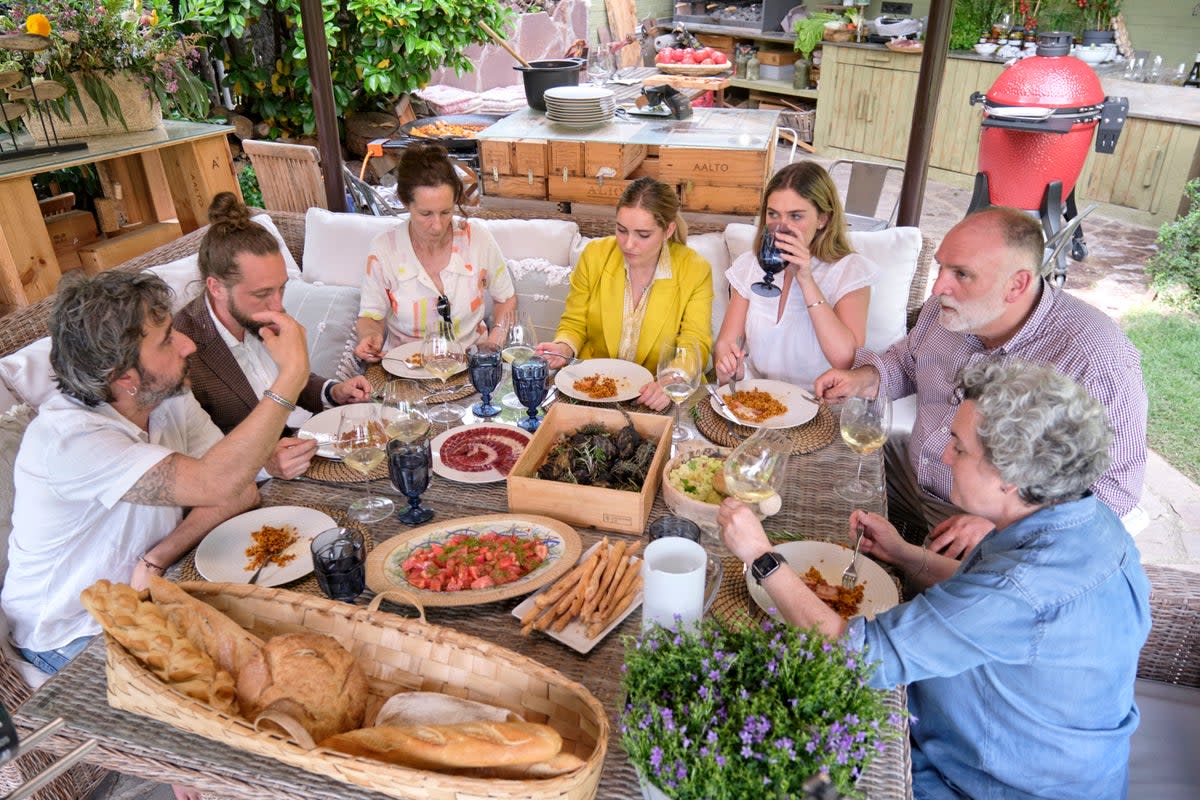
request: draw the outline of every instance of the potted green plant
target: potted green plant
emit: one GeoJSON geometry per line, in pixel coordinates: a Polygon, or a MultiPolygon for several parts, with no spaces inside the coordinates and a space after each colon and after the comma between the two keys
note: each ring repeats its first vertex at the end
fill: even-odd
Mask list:
{"type": "Polygon", "coordinates": [[[8,5],[6,14],[0,17],[0,32],[29,32],[49,38],[49,48],[27,55],[0,54],[0,69],[23,69],[31,58],[34,75],[64,84],[68,95],[51,106],[60,121],[58,136],[91,135],[154,128],[161,122],[162,109],[189,118],[202,119],[208,115],[209,97],[207,85],[192,70],[202,57],[196,49],[196,35],[180,35],[177,26],[137,0],[41,0],[35,4],[19,2],[8,5]]]}
{"type": "Polygon", "coordinates": [[[872,668],[866,664],[862,652],[817,633],[767,621],[760,625],[733,626],[709,617],[695,630],[680,633],[654,625],[639,638],[627,640],[623,681],[626,698],[620,721],[622,743],[641,778],[645,797],[691,800],[720,797],[801,797],[803,783],[823,772],[841,793],[854,793],[854,784],[874,754],[901,735],[901,715],[887,711],[885,693],[866,686],[872,668]]]}
{"type": "Polygon", "coordinates": [[[800,53],[803,59],[808,61],[813,51],[822,40],[826,24],[843,20],[840,15],[827,12],[818,12],[797,20],[794,24],[795,39],[794,50],[800,53]]]}
{"type": "Polygon", "coordinates": [[[1120,12],[1120,0],[1075,0],[1083,16],[1082,40],[1084,45],[1105,43],[1114,41],[1113,20],[1120,12]]]}

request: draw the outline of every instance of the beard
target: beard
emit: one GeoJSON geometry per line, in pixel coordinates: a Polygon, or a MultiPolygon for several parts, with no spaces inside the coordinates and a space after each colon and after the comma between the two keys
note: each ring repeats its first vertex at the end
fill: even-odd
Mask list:
{"type": "Polygon", "coordinates": [[[939,323],[947,330],[959,333],[975,333],[982,330],[1004,314],[1005,306],[1003,302],[995,301],[991,298],[983,298],[966,303],[952,300],[946,297],[940,298],[939,323]]]}
{"type": "Polygon", "coordinates": [[[227,299],[227,311],[232,318],[246,331],[261,340],[261,335],[260,331],[264,327],[264,323],[256,321],[243,313],[234,303],[232,296],[227,299]]]}
{"type": "Polygon", "coordinates": [[[137,369],[141,382],[140,389],[134,399],[138,406],[145,409],[153,409],[166,400],[173,397],[181,395],[189,389],[188,372],[188,365],[185,361],[179,376],[175,378],[165,375],[151,372],[139,365],[137,369]]]}

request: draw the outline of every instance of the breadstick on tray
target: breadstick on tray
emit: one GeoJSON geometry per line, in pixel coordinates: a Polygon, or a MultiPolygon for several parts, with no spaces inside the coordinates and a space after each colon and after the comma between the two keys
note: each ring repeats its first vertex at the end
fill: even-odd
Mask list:
{"type": "Polygon", "coordinates": [[[612,546],[603,573],[599,578],[597,590],[594,594],[590,596],[581,610],[580,617],[586,620],[594,614],[601,603],[608,598],[609,591],[612,587],[612,579],[619,565],[623,561],[627,542],[623,540],[612,546]]]}
{"type": "Polygon", "coordinates": [[[616,603],[627,591],[629,586],[636,577],[640,577],[640,567],[642,559],[635,557],[629,557],[626,561],[625,568],[614,588],[609,594],[609,600],[607,604],[603,605],[599,611],[600,618],[609,618],[616,603]]]}
{"type": "Polygon", "coordinates": [[[571,587],[577,582],[587,569],[598,557],[598,550],[592,552],[587,559],[576,566],[548,590],[540,595],[535,599],[535,604],[539,606],[547,606],[556,601],[571,587]]]}
{"type": "Polygon", "coordinates": [[[641,589],[642,581],[640,572],[631,584],[627,592],[618,599],[608,616],[598,621],[590,623],[587,629],[587,638],[595,638],[616,619],[617,619],[632,602],[634,598],[641,589]]]}
{"type": "Polygon", "coordinates": [[[594,614],[597,618],[605,616],[607,611],[611,608],[617,590],[627,571],[629,564],[632,559],[626,554],[617,564],[609,586],[601,602],[594,610],[594,614]]]}

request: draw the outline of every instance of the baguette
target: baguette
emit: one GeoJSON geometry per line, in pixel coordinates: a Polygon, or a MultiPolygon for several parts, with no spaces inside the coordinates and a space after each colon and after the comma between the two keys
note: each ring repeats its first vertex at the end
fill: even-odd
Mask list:
{"type": "Polygon", "coordinates": [[[394,764],[421,769],[439,770],[524,765],[547,761],[558,754],[562,746],[561,736],[550,726],[523,722],[473,722],[457,724],[402,727],[382,726],[358,729],[330,737],[320,742],[320,746],[355,756],[362,756],[394,764]]]}
{"type": "Polygon", "coordinates": [[[223,669],[236,677],[248,662],[256,656],[263,646],[263,641],[243,628],[226,615],[204,602],[189,594],[176,584],[157,576],[150,576],[149,581],[150,595],[155,604],[164,614],[192,643],[205,652],[223,669]]]}
{"type": "Polygon", "coordinates": [[[374,726],[404,727],[428,724],[444,724],[483,721],[523,721],[520,716],[505,708],[435,692],[408,691],[395,694],[380,708],[374,720],[374,726]]]}
{"type": "Polygon", "coordinates": [[[585,766],[586,762],[575,755],[561,752],[549,760],[527,765],[486,767],[462,771],[458,773],[466,776],[499,779],[521,780],[547,778],[567,774],[585,766]]]}

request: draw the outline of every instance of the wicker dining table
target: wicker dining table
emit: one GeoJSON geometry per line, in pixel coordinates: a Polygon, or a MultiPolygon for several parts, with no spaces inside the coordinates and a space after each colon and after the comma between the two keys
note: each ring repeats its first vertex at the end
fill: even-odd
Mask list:
{"type": "MultiPolygon", "coordinates": [[[[341,800],[345,798],[382,798],[381,794],[179,730],[161,722],[111,708],[106,701],[104,643],[99,636],[78,658],[44,684],[14,717],[18,727],[27,732],[58,716],[68,723],[46,748],[59,754],[92,737],[99,743],[89,759],[106,768],[154,780],[190,785],[218,798],[282,798],[286,800],[341,800]]],[[[522,597],[483,605],[425,609],[429,624],[449,627],[515,651],[555,669],[587,687],[609,711],[612,732],[598,790],[598,798],[641,798],[637,775],[621,747],[617,720],[621,702],[620,678],[625,636],[638,633],[641,614],[634,612],[586,656],[540,634],[522,637],[518,620],[510,614],[522,597]]],[[[782,511],[765,524],[774,537],[807,538],[851,544],[847,521],[851,506],[831,490],[852,477],[858,460],[838,439],[817,451],[790,457],[782,511]]],[[[508,510],[505,482],[466,486],[434,476],[422,502],[437,512],[433,522],[508,510]]],[[[305,479],[267,482],[261,489],[263,505],[300,505],[338,511],[362,494],[363,486],[305,479]]],[[[871,763],[858,785],[871,800],[908,800],[912,795],[907,730],[871,763]]],[[[722,552],[725,571],[722,594],[726,603],[743,580],[739,562],[722,552]]],[[[411,530],[393,517],[367,527],[376,543],[411,530]]],[[[888,694],[889,710],[900,711],[905,703],[902,689],[888,694]]],[[[607,534],[599,530],[579,529],[585,547],[607,534]]],[[[882,475],[878,454],[866,457],[865,472],[882,475]]],[[[316,592],[314,579],[308,578],[282,588],[316,592]]],[[[670,512],[659,493],[651,513],[651,520],[670,512]]],[[[376,491],[395,494],[385,480],[374,481],[376,491]]],[[[405,613],[405,609],[385,604],[383,613],[405,613]]],[[[864,507],[881,512],[881,497],[864,507]]],[[[190,556],[183,562],[184,578],[191,567],[190,556]]],[[[710,550],[721,549],[709,541],[710,550]]]]}

